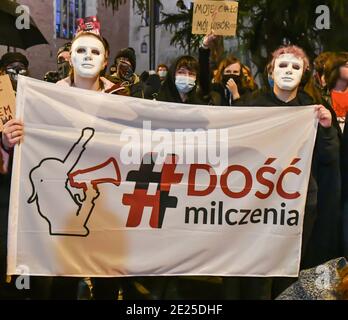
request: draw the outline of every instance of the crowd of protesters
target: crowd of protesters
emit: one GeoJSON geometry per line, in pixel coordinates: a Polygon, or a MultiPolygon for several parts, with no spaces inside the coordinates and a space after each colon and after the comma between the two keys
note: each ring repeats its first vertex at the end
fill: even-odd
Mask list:
{"type": "MultiPolygon", "coordinates": [[[[248,66],[242,64],[236,56],[228,55],[222,59],[213,71],[211,67],[210,53],[214,46],[216,35],[206,35],[199,50],[199,58],[187,55],[178,57],[170,67],[160,63],[155,71],[144,71],[139,77],[136,73],[136,54],[133,48],[125,48],[118,52],[111,67],[107,69],[107,63],[110,53],[108,42],[100,36],[90,32],[80,32],[72,41],[58,50],[57,57],[57,71],[47,72],[44,79],[63,87],[72,87],[133,97],[178,103],[227,107],[242,106],[276,106],[293,107],[317,104],[318,131],[313,156],[305,209],[302,245],[301,270],[312,268],[333,259],[348,255],[348,127],[346,126],[348,107],[348,52],[323,52],[311,63],[303,49],[294,45],[282,46],[273,52],[265,71],[268,81],[259,88],[248,66]],[[89,68],[84,67],[86,61],[91,63],[89,68]]],[[[6,277],[8,207],[10,194],[11,166],[13,148],[23,138],[25,124],[13,118],[5,124],[1,137],[0,162],[0,298],[63,299],[91,298],[98,299],[117,299],[122,292],[124,299],[188,299],[197,297],[231,299],[274,299],[295,282],[294,278],[199,277],[143,277],[95,279],[32,277],[32,286],[28,293],[20,293],[15,288],[15,277],[6,277]]],[[[16,91],[18,75],[29,75],[29,60],[21,53],[7,53],[0,60],[1,73],[9,75],[16,91]]]]}

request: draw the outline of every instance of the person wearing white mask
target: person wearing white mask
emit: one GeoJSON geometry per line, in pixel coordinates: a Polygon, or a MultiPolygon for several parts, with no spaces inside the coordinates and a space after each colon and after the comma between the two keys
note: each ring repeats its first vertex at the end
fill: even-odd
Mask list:
{"type": "Polygon", "coordinates": [[[276,58],[273,63],[274,92],[275,95],[281,100],[286,103],[296,98],[299,84],[300,84],[302,76],[304,72],[304,59],[291,53],[283,53],[276,58]]]}
{"type": "MultiPolygon", "coordinates": [[[[239,105],[249,106],[282,107],[293,107],[314,105],[313,101],[310,96],[300,89],[301,80],[309,66],[309,60],[305,52],[300,48],[291,44],[290,46],[281,47],[274,51],[272,55],[272,60],[268,70],[274,81],[274,86],[267,91],[260,91],[256,94],[241,102],[239,105]]],[[[332,116],[329,110],[321,105],[315,105],[315,115],[318,120],[318,131],[312,161],[311,174],[307,191],[304,221],[302,237],[302,252],[301,267],[309,265],[311,253],[309,245],[312,240],[313,231],[316,226],[316,219],[320,218],[318,215],[318,186],[321,180],[321,172],[318,172],[317,168],[326,164],[337,161],[339,157],[339,143],[337,130],[332,124],[332,116]]],[[[225,294],[227,299],[231,296],[236,297],[236,290],[240,292],[239,299],[272,299],[272,293],[277,295],[297,279],[293,278],[240,278],[238,287],[236,284],[236,278],[224,278],[224,286],[225,294]]]]}
{"type": "Polygon", "coordinates": [[[206,104],[210,104],[210,96],[202,96],[199,89],[199,65],[197,60],[191,56],[180,56],[169,70],[167,76],[160,89],[157,100],[162,101],[191,104],[198,104],[202,105],[206,104]]]}
{"type": "MultiPolygon", "coordinates": [[[[64,87],[71,87],[108,93],[117,93],[122,87],[117,86],[100,75],[107,66],[107,61],[109,53],[109,47],[107,43],[102,37],[90,32],[79,32],[72,43],[70,55],[71,71],[68,77],[57,82],[57,85],[64,87]]],[[[77,288],[80,278],[70,277],[53,278],[50,299],[77,299],[77,288]]],[[[11,152],[12,148],[23,139],[24,133],[24,125],[18,119],[13,119],[5,124],[2,134],[1,141],[2,149],[11,152]]]]}
{"type": "Polygon", "coordinates": [[[74,39],[72,43],[70,55],[71,55],[70,62],[72,69],[69,76],[61,81],[57,82],[58,85],[78,87],[78,88],[96,91],[106,92],[114,86],[112,82],[101,76],[101,74],[105,69],[107,65],[107,61],[109,54],[109,47],[105,40],[96,34],[89,32],[80,32],[74,39]]]}
{"type": "MultiPolygon", "coordinates": [[[[105,78],[99,75],[106,69],[109,52],[109,46],[102,37],[90,32],[80,32],[74,39],[72,43],[70,61],[72,68],[69,76],[68,77],[57,82],[57,85],[75,87],[82,89],[112,93],[116,89],[114,84],[105,78]]],[[[13,119],[5,123],[2,135],[2,145],[5,150],[11,149],[23,139],[23,125],[19,120],[13,119]]]]}

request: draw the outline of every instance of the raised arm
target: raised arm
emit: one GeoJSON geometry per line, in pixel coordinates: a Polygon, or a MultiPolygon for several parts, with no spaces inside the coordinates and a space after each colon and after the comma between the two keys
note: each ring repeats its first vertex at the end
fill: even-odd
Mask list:
{"type": "Polygon", "coordinates": [[[209,94],[210,90],[211,81],[210,60],[210,52],[214,42],[217,36],[211,33],[211,34],[205,36],[203,40],[202,46],[199,49],[199,55],[200,81],[200,85],[203,95],[205,95],[209,94]]]}

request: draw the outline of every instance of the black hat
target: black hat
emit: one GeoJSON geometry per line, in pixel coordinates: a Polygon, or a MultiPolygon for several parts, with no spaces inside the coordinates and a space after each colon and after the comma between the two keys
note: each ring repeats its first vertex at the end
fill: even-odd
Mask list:
{"type": "Polygon", "coordinates": [[[9,52],[5,54],[4,54],[1,59],[1,67],[4,67],[12,63],[16,62],[20,62],[24,64],[27,69],[29,65],[29,62],[26,57],[22,54],[18,52],[9,52]]]}
{"type": "Polygon", "coordinates": [[[117,59],[122,58],[127,58],[131,64],[134,72],[136,68],[136,56],[135,51],[132,47],[128,47],[128,48],[121,49],[117,54],[114,61],[116,65],[117,61],[117,59]]]}

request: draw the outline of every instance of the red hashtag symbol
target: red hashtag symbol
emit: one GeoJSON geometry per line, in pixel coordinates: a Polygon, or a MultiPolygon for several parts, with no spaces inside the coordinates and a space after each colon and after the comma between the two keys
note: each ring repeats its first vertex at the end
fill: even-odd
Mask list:
{"type": "Polygon", "coordinates": [[[150,226],[153,228],[161,228],[166,210],[168,208],[176,208],[177,204],[177,198],[169,195],[170,189],[172,184],[180,183],[183,174],[175,173],[177,158],[177,156],[173,155],[168,156],[163,166],[161,174],[153,172],[154,162],[152,153],[145,156],[146,157],[151,157],[151,163],[143,161],[140,167],[139,171],[131,171],[127,177],[127,181],[136,181],[136,185],[133,194],[124,194],[122,204],[130,206],[129,216],[128,217],[126,227],[137,227],[141,222],[143,212],[145,207],[152,207],[150,222],[150,226]],[[155,195],[148,195],[147,193],[150,182],[159,184],[155,195]]]}
{"type": "Polygon", "coordinates": [[[141,189],[135,189],[133,194],[128,194],[124,195],[123,200],[123,205],[130,205],[130,210],[126,226],[129,227],[136,227],[140,224],[143,213],[144,207],[152,207],[151,217],[150,222],[150,226],[153,228],[157,228],[158,224],[159,216],[160,196],[160,192],[157,190],[155,195],[148,195],[147,190],[141,189]]]}

